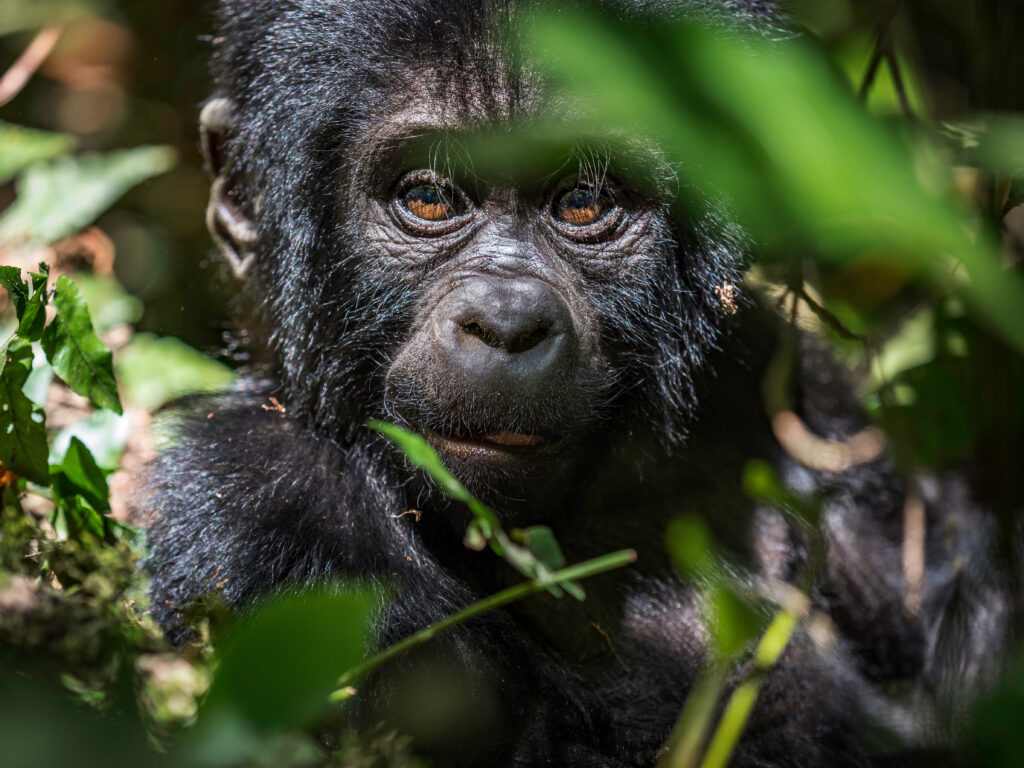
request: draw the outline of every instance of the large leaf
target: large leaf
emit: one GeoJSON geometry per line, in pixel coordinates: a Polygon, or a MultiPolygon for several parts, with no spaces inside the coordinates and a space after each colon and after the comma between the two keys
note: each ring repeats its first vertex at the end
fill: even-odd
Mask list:
{"type": "Polygon", "coordinates": [[[51,159],[71,150],[76,142],[72,136],[65,134],[46,132],[30,129],[0,121],[0,147],[4,148],[0,156],[0,184],[4,183],[29,166],[37,162],[51,159]]]}
{"type": "Polygon", "coordinates": [[[71,22],[85,15],[107,8],[109,4],[108,0],[1,0],[0,9],[0,35],[31,30],[37,30],[47,25],[71,22]]]}
{"type": "Polygon", "coordinates": [[[95,335],[85,301],[70,278],[65,275],[58,278],[53,301],[57,313],[42,335],[42,346],[57,375],[76,392],[88,398],[95,406],[121,413],[122,408],[114,378],[111,353],[95,335]]]}
{"type": "Polygon", "coordinates": [[[25,171],[18,180],[16,201],[0,216],[0,242],[32,240],[50,243],[72,234],[92,222],[130,188],[151,177],[169,170],[175,164],[176,156],[172,149],[165,147],[142,147],[134,149],[117,151],[102,155],[87,155],[79,157],[62,157],[51,163],[36,164],[25,171]]]}
{"type": "Polygon", "coordinates": [[[22,390],[31,368],[32,360],[31,344],[21,339],[14,339],[4,352],[4,363],[0,378],[0,460],[6,468],[39,484],[47,484],[49,477],[47,458],[48,452],[43,412],[40,408],[31,402],[22,390]]]}
{"type": "Polygon", "coordinates": [[[153,411],[169,401],[188,394],[216,392],[228,387],[235,380],[235,374],[227,367],[173,337],[160,337],[141,333],[135,335],[130,343],[117,354],[117,374],[128,403],[153,411]]]}
{"type": "Polygon", "coordinates": [[[218,715],[240,720],[260,732],[308,723],[325,710],[334,681],[363,657],[372,607],[378,597],[367,589],[323,589],[281,596],[265,602],[248,618],[239,624],[218,646],[220,662],[203,710],[208,722],[216,723],[218,715]]]}

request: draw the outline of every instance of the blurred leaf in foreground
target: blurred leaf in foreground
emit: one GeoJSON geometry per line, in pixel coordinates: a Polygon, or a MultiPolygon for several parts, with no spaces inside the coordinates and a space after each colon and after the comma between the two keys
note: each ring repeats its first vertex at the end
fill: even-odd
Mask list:
{"type": "Polygon", "coordinates": [[[531,28],[534,50],[572,104],[583,106],[583,117],[543,129],[567,137],[595,136],[612,143],[615,137],[647,136],[663,148],[671,165],[679,170],[684,189],[695,189],[707,199],[723,196],[738,218],[771,251],[789,253],[798,246],[826,260],[842,262],[866,251],[877,251],[930,279],[942,292],[962,281],[975,312],[1019,350],[1024,350],[1024,280],[1002,267],[993,233],[976,229],[953,201],[948,170],[927,161],[930,153],[914,152],[892,129],[870,116],[821,53],[804,40],[773,41],[735,31],[681,24],[634,26],[593,13],[540,14],[531,28]]]}
{"type": "Polygon", "coordinates": [[[29,30],[36,30],[46,25],[71,21],[93,11],[105,10],[111,4],[106,0],[1,0],[0,9],[0,35],[29,30]]]}
{"type": "Polygon", "coordinates": [[[130,343],[118,352],[116,369],[127,403],[153,411],[173,399],[189,394],[217,392],[227,387],[235,380],[235,374],[226,366],[172,337],[159,337],[145,333],[135,335],[130,343]]]}
{"type": "Polygon", "coordinates": [[[6,183],[18,173],[37,162],[54,158],[69,151],[74,147],[75,141],[71,135],[40,131],[23,127],[0,121],[0,147],[4,148],[0,156],[0,184],[6,183]]]}
{"type": "Polygon", "coordinates": [[[371,589],[325,588],[280,596],[266,601],[249,616],[238,623],[218,646],[220,661],[202,713],[214,727],[219,719],[226,718],[261,733],[309,723],[323,713],[336,679],[347,669],[356,665],[364,655],[372,607],[379,598],[371,589]]]}
{"type": "Polygon", "coordinates": [[[95,406],[121,413],[122,409],[113,372],[111,353],[95,335],[86,304],[74,283],[66,275],[62,275],[57,281],[53,302],[57,310],[56,316],[43,332],[42,345],[48,359],[57,375],[76,392],[88,398],[95,406]]]}
{"type": "Polygon", "coordinates": [[[91,223],[128,190],[143,181],[168,170],[176,163],[176,153],[168,147],[140,147],[135,149],[114,151],[103,155],[66,156],[49,163],[36,164],[24,171],[17,182],[17,198],[0,218],[0,242],[38,241],[52,243],[75,232],[91,223]]]}

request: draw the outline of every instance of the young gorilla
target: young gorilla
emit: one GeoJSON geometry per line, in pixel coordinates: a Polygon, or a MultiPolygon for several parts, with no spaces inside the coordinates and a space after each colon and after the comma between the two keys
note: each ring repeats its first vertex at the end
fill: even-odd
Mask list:
{"type": "MultiPolygon", "coordinates": [[[[930,675],[931,610],[907,613],[901,551],[904,493],[884,460],[832,474],[804,468],[777,445],[762,405],[761,382],[779,335],[770,316],[722,297],[739,282],[745,258],[743,238],[711,209],[682,220],[669,208],[668,175],[648,149],[646,158],[611,157],[587,149],[543,179],[462,177],[445,162],[459,132],[521,124],[546,109],[544,83],[505,39],[526,4],[493,0],[238,0],[223,0],[215,55],[216,95],[204,112],[204,142],[215,177],[209,219],[214,236],[246,280],[278,364],[268,378],[244,378],[234,392],[183,416],[179,441],[153,467],[150,485],[152,605],[171,638],[184,639],[179,608],[216,588],[238,609],[275,587],[344,576],[387,580],[397,596],[378,616],[378,644],[386,646],[519,578],[492,553],[468,551],[461,543],[467,517],[364,424],[373,417],[400,422],[429,437],[450,468],[512,525],[545,524],[553,529],[570,563],[628,546],[639,550],[637,566],[589,581],[585,603],[540,596],[454,630],[361,686],[357,699],[365,726],[386,718],[409,730],[438,765],[653,765],[704,661],[707,636],[696,594],[674,574],[663,545],[666,523],[682,513],[698,514],[753,575],[788,580],[805,570],[804,537],[780,516],[751,502],[739,489],[742,468],[752,457],[769,461],[793,488],[826,496],[829,551],[813,600],[831,619],[840,641],[827,652],[800,635],[767,679],[736,760],[742,765],[864,765],[870,762],[853,731],[875,687],[930,675]],[[440,706],[416,700],[416,682],[431,674],[457,708],[458,733],[422,727],[400,713],[440,706]]],[[[808,348],[791,376],[792,397],[804,422],[823,438],[840,439],[863,428],[864,419],[822,355],[808,348]]],[[[776,16],[763,0],[694,0],[675,9],[729,24],[769,29],[776,16]]],[[[658,3],[637,1],[618,13],[660,13],[658,3]]],[[[929,566],[953,557],[929,539],[929,566]]],[[[943,600],[936,586],[925,607],[943,600]]]]}

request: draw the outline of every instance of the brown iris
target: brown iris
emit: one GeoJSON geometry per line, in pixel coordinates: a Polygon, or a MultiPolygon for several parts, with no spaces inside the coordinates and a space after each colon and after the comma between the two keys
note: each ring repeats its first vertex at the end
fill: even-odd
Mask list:
{"type": "Polygon", "coordinates": [[[565,192],[555,200],[553,212],[558,220],[574,226],[584,226],[594,223],[602,218],[615,208],[615,203],[608,194],[596,191],[588,187],[576,187],[565,192]]]}
{"type": "Polygon", "coordinates": [[[439,221],[449,219],[459,214],[453,202],[453,195],[449,190],[434,183],[422,183],[409,188],[403,194],[401,200],[403,206],[416,217],[429,221],[439,221]]]}

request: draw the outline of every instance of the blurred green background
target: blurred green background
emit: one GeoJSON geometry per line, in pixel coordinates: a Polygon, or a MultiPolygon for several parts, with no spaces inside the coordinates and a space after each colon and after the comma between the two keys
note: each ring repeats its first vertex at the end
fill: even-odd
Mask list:
{"type": "MultiPolygon", "coordinates": [[[[209,186],[199,157],[197,130],[199,108],[210,90],[206,64],[211,37],[210,3],[199,0],[177,0],[173,2],[49,3],[44,0],[0,0],[0,71],[16,59],[39,31],[40,25],[69,19],[52,53],[15,99],[0,108],[1,121],[74,135],[81,151],[159,144],[174,147],[180,159],[175,168],[130,190],[114,209],[103,214],[96,225],[111,238],[116,250],[114,272],[129,293],[143,300],[144,313],[136,329],[179,337],[193,346],[230,360],[226,301],[229,285],[205,229],[204,212],[209,186]]],[[[13,199],[12,185],[0,186],[0,209],[13,199]]]]}

